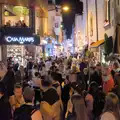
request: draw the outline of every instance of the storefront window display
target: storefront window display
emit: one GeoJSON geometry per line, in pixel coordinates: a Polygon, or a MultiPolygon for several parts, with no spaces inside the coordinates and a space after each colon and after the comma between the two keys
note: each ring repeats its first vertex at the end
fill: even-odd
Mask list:
{"type": "Polygon", "coordinates": [[[20,64],[20,65],[24,65],[24,67],[27,63],[27,60],[30,59],[40,59],[36,56],[35,55],[36,51],[37,53],[36,49],[36,46],[32,47],[31,46],[31,50],[27,48],[30,46],[28,45],[7,45],[7,58],[12,58],[12,59],[14,62],[15,64],[16,62],[20,64]],[[34,52],[31,52],[32,51],[34,52]]]}
{"type": "Polygon", "coordinates": [[[23,58],[25,54],[24,51],[24,46],[20,45],[7,45],[7,58],[8,58],[12,57],[13,59],[13,61],[17,62],[22,65],[24,64],[24,62],[23,58]]]}
{"type": "Polygon", "coordinates": [[[1,39],[0,44],[2,45],[6,45],[7,51],[7,56],[5,57],[9,58],[9,57],[13,58],[13,61],[25,66],[27,59],[31,58],[35,59],[36,47],[36,46],[40,44],[40,39],[37,35],[33,35],[33,33],[32,33],[30,28],[23,28],[9,27],[5,28],[3,27],[4,30],[3,35],[5,36],[1,37],[1,39]]]}
{"type": "Polygon", "coordinates": [[[27,7],[19,6],[5,5],[3,6],[4,16],[4,23],[2,24],[7,25],[8,25],[8,22],[10,26],[19,26],[20,22],[25,22],[23,23],[27,25],[25,26],[29,26],[29,9],[27,7]]]}

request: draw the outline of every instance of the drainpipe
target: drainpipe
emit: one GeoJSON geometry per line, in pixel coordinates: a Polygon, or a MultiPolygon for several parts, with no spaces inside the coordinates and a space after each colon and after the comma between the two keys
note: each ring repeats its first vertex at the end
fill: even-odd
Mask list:
{"type": "Polygon", "coordinates": [[[99,38],[98,35],[98,11],[97,0],[95,0],[95,5],[96,17],[96,36],[97,42],[99,38]]]}
{"type": "Polygon", "coordinates": [[[89,41],[89,36],[88,31],[89,33],[88,28],[88,0],[86,0],[86,8],[87,20],[87,31],[88,43],[89,41]]]}
{"type": "MultiPolygon", "coordinates": [[[[97,0],[95,0],[95,5],[96,17],[96,38],[98,42],[99,39],[98,26],[98,7],[97,0]]],[[[102,63],[101,56],[102,58],[102,54],[101,47],[99,47],[99,56],[100,54],[99,59],[100,63],[102,63]]]]}
{"type": "Polygon", "coordinates": [[[32,30],[34,34],[35,32],[35,8],[34,7],[30,7],[29,17],[30,17],[29,22],[29,26],[32,30]]]}

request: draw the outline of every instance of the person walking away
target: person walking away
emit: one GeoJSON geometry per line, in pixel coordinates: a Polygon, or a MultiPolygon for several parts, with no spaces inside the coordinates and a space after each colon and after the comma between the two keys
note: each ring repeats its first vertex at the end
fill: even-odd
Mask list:
{"type": "Polygon", "coordinates": [[[32,80],[32,73],[33,65],[33,61],[30,59],[27,64],[27,68],[29,79],[30,80],[32,80]]]}
{"type": "Polygon", "coordinates": [[[87,66],[85,62],[85,59],[82,59],[82,62],[80,64],[80,71],[83,72],[84,68],[87,68],[87,66]]]}
{"type": "Polygon", "coordinates": [[[22,84],[24,80],[25,74],[23,65],[22,67],[21,65],[18,71],[16,71],[15,76],[15,84],[22,84]]]}
{"type": "Polygon", "coordinates": [[[42,80],[41,85],[42,83],[43,97],[42,102],[40,104],[40,110],[43,116],[43,119],[46,120],[62,120],[61,117],[61,111],[62,113],[61,106],[61,102],[58,94],[55,88],[53,86],[52,88],[52,83],[47,76],[42,80]]]}
{"type": "Polygon", "coordinates": [[[2,80],[7,71],[7,69],[3,62],[0,61],[0,77],[2,80]]]}
{"type": "Polygon", "coordinates": [[[116,94],[112,93],[109,93],[106,98],[106,100],[103,112],[101,116],[100,120],[120,120],[120,111],[119,104],[119,100],[116,94]]]}
{"type": "Polygon", "coordinates": [[[114,62],[113,65],[113,69],[111,71],[112,77],[115,79],[116,74],[119,70],[120,72],[120,68],[118,67],[120,67],[118,62],[114,62]]]}
{"type": "Polygon", "coordinates": [[[2,80],[2,81],[4,84],[6,88],[7,94],[8,97],[12,96],[14,93],[13,94],[15,82],[15,78],[14,74],[13,69],[12,67],[8,67],[8,70],[6,74],[2,80]]]}
{"type": "Polygon", "coordinates": [[[45,64],[46,68],[46,71],[49,71],[50,67],[52,66],[51,59],[50,57],[46,62],[45,64]]]}
{"type": "Polygon", "coordinates": [[[12,120],[11,117],[12,117],[10,104],[5,94],[6,90],[4,85],[1,81],[0,83],[0,120],[12,120]]]}
{"type": "Polygon", "coordinates": [[[57,68],[56,63],[54,62],[52,62],[52,66],[50,67],[50,71],[55,72],[57,68]]]}
{"type": "Polygon", "coordinates": [[[98,118],[101,114],[104,107],[105,98],[105,94],[102,92],[102,88],[99,88],[98,84],[96,82],[92,82],[89,86],[87,95],[85,97],[85,101],[86,103],[88,116],[89,120],[98,119],[98,118]]]}
{"type": "MultiPolygon", "coordinates": [[[[90,83],[94,81],[95,82],[100,86],[103,86],[102,77],[101,65],[99,64],[97,64],[96,67],[94,67],[92,68],[93,72],[90,77],[90,83]]],[[[92,72],[91,70],[90,72],[92,72]]]]}
{"type": "Polygon", "coordinates": [[[26,87],[24,90],[23,95],[25,100],[25,104],[21,106],[21,107],[15,110],[14,115],[14,119],[12,120],[43,120],[42,117],[42,116],[39,110],[35,107],[34,106],[33,102],[34,100],[34,96],[35,94],[33,89],[29,87],[26,87]]]}
{"type": "Polygon", "coordinates": [[[75,95],[73,95],[71,99],[72,105],[72,113],[69,113],[66,119],[67,120],[88,120],[87,112],[85,104],[84,99],[81,95],[77,94],[75,95]]]}

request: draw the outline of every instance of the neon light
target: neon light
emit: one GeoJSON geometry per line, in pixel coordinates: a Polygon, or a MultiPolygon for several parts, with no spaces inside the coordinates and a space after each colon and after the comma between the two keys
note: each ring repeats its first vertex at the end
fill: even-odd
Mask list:
{"type": "Polygon", "coordinates": [[[34,37],[18,37],[9,36],[5,37],[5,39],[8,43],[17,42],[21,44],[24,44],[26,42],[33,43],[34,41],[34,37]]]}

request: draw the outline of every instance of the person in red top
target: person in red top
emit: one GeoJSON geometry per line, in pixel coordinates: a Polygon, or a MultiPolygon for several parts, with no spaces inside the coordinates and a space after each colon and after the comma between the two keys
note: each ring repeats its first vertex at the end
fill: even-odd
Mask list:
{"type": "Polygon", "coordinates": [[[102,80],[103,78],[103,90],[106,94],[111,91],[114,87],[114,82],[113,78],[111,74],[111,72],[108,66],[104,66],[103,69],[102,80]]]}

